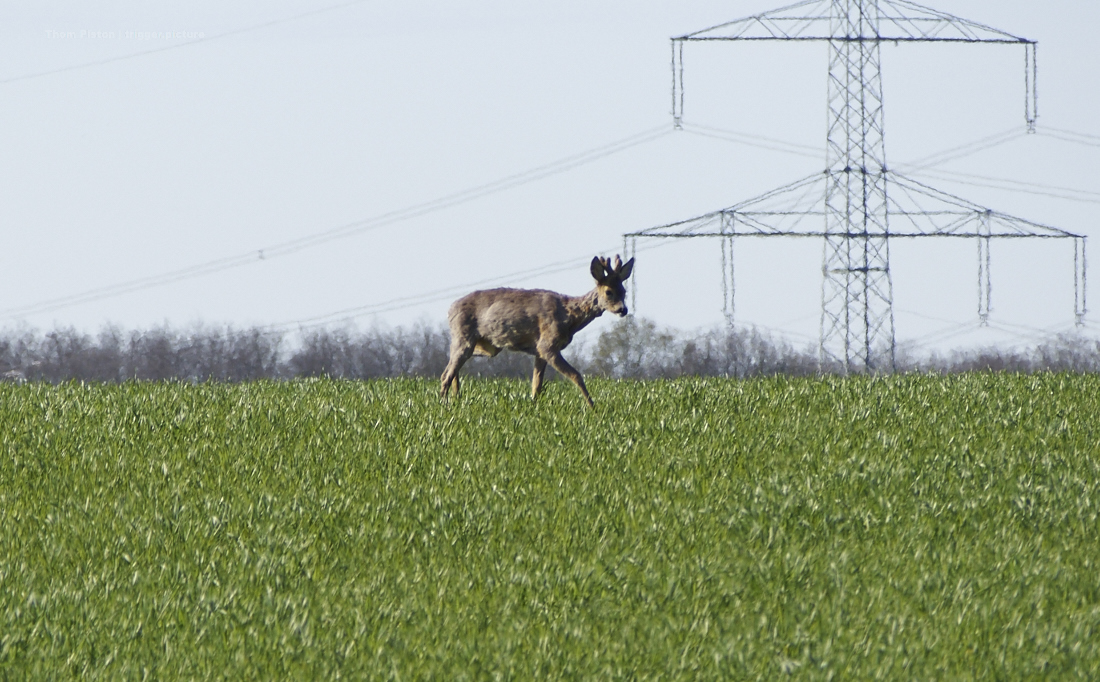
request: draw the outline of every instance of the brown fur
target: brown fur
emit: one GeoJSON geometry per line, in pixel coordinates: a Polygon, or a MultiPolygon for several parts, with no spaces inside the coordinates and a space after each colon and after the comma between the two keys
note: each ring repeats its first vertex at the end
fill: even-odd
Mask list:
{"type": "Polygon", "coordinates": [[[441,378],[441,396],[445,398],[452,385],[457,396],[459,389],[458,373],[464,363],[474,354],[493,357],[503,349],[519,351],[535,356],[534,373],[532,381],[532,398],[537,400],[547,363],[577,385],[589,406],[594,405],[580,373],[561,357],[561,352],[572,340],[575,334],[606,310],[624,317],[627,313],[623,281],[631,275],[633,258],[624,265],[617,255],[613,263],[605,258],[594,258],[590,268],[597,287],[583,296],[572,297],[550,291],[501,288],[474,292],[454,302],[448,312],[451,337],[450,361],[441,378]]]}

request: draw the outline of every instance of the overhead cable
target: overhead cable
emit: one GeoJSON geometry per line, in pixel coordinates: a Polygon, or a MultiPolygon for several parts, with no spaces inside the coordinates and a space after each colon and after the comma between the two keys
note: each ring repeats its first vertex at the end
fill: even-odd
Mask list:
{"type": "Polygon", "coordinates": [[[818,148],[759,135],[744,133],[691,123],[681,120],[681,127],[684,131],[694,135],[785,153],[817,159],[824,158],[824,152],[818,148]]]}
{"type": "Polygon", "coordinates": [[[1042,128],[1038,132],[1041,136],[1092,147],[1100,147],[1100,139],[1096,136],[1053,128],[1042,128]]]}
{"type": "Polygon", "coordinates": [[[8,319],[47,312],[199,277],[288,255],[335,240],[349,237],[473,201],[477,199],[562,173],[659,138],[672,133],[667,126],[662,125],[598,147],[519,173],[422,203],[239,254],[212,260],[160,274],[126,281],[28,305],[15,307],[0,311],[0,317],[8,319]]]}
{"type": "Polygon", "coordinates": [[[924,170],[916,174],[960,183],[968,185],[1043,196],[1078,202],[1100,204],[1100,192],[1095,192],[1084,190],[986,176],[955,172],[936,170],[924,170]]]}
{"type": "Polygon", "coordinates": [[[208,42],[255,31],[364,3],[369,0],[350,0],[350,1],[305,12],[299,14],[210,35],[206,35],[174,44],[99,60],[77,64],[0,79],[0,85],[33,79],[136,59],[142,57],[192,46],[196,44],[208,42]]]}
{"type": "MultiPolygon", "coordinates": [[[[478,288],[494,285],[516,284],[530,279],[575,269],[592,255],[589,253],[532,268],[528,267],[521,270],[480,280],[472,281],[420,293],[357,306],[320,315],[273,324],[264,329],[270,333],[280,333],[289,329],[310,329],[337,322],[345,322],[361,317],[424,305],[448,299],[460,293],[467,293],[478,288]]],[[[665,246],[667,242],[653,244],[637,249],[636,252],[650,251],[665,246]]],[[[596,250],[597,253],[612,253],[617,246],[596,250]]]]}
{"type": "Polygon", "coordinates": [[[1027,135],[1028,133],[1017,126],[1002,132],[968,143],[940,151],[917,160],[899,165],[895,169],[909,174],[940,165],[981,152],[1027,135]]]}

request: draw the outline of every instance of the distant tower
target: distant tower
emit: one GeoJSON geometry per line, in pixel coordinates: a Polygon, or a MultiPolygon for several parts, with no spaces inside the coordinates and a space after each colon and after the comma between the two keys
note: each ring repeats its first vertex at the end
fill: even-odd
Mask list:
{"type": "Polygon", "coordinates": [[[892,371],[895,361],[895,337],[889,251],[890,238],[935,236],[975,238],[979,253],[979,314],[984,321],[990,309],[989,239],[1001,237],[1071,238],[1075,241],[1077,294],[1075,309],[1079,323],[1084,315],[1084,237],[993,212],[903,177],[888,169],[885,153],[880,45],[884,42],[955,42],[1014,44],[1025,46],[1025,117],[1029,132],[1034,130],[1037,112],[1035,42],[903,0],[809,0],[672,39],[673,115],[676,128],[683,126],[683,45],[691,41],[827,41],[829,48],[828,99],[829,114],[825,172],[723,210],[680,222],[625,235],[630,251],[639,237],[722,237],[728,314],[732,315],[732,239],[739,236],[821,236],[824,241],[820,357],[822,365],[848,372],[892,371]],[[817,206],[800,205],[800,198],[810,194],[817,198],[817,206]],[[806,218],[824,219],[816,227],[803,225],[806,218]]]}
{"type": "Polygon", "coordinates": [[[828,105],[830,118],[827,139],[823,275],[821,352],[831,360],[844,362],[849,369],[881,370],[894,368],[893,292],[889,264],[887,185],[879,33],[879,9],[873,0],[833,0],[829,49],[828,105]]]}

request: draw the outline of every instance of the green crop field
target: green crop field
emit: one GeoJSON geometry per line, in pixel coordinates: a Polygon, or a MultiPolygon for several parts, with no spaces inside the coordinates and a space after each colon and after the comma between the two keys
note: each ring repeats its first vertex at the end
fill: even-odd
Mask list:
{"type": "Polygon", "coordinates": [[[307,381],[236,384],[0,385],[0,679],[321,679],[884,679],[1100,679],[1100,376],[973,374],[866,378],[589,382],[598,407],[588,412],[572,384],[554,381],[538,404],[529,401],[527,382],[469,379],[460,400],[442,404],[433,381],[307,381]]]}

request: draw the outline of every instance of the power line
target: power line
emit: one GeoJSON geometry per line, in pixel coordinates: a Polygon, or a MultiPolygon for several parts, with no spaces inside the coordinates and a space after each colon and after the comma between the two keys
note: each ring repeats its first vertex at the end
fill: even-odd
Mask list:
{"type": "Polygon", "coordinates": [[[1100,204],[1100,192],[1095,192],[1084,190],[986,176],[955,172],[937,170],[935,171],[921,171],[917,174],[940,179],[944,179],[968,185],[1030,194],[1086,203],[1100,204]]]}
{"type": "Polygon", "coordinates": [[[918,349],[927,349],[931,346],[969,333],[987,330],[998,332],[1020,339],[1035,342],[1047,341],[1077,326],[1072,322],[1048,329],[1044,329],[997,320],[984,323],[980,322],[960,323],[922,314],[907,310],[899,310],[898,312],[928,320],[942,322],[947,325],[942,329],[904,341],[918,349]]]}
{"type": "Polygon", "coordinates": [[[101,66],[165,52],[255,31],[364,3],[369,0],[350,0],[350,1],[305,12],[289,17],[278,19],[189,40],[184,42],[114,57],[1,79],[0,84],[6,84],[101,66]]]}
{"type": "MultiPolygon", "coordinates": [[[[337,322],[345,322],[360,317],[429,304],[448,299],[455,295],[491,285],[515,284],[536,277],[554,274],[578,268],[590,255],[582,254],[568,259],[492,277],[374,303],[357,306],[325,314],[273,324],[265,328],[269,333],[280,333],[289,329],[310,329],[337,322]]],[[[654,244],[636,250],[636,252],[650,251],[668,244],[667,242],[654,244]]],[[[597,254],[614,252],[616,247],[595,250],[597,254]]]]}
{"type": "Polygon", "coordinates": [[[1001,322],[994,321],[989,323],[989,327],[993,329],[1025,341],[1032,342],[1039,342],[1048,341],[1055,335],[1044,330],[1026,331],[1018,331],[1001,322]]]}
{"type": "Polygon", "coordinates": [[[583,263],[583,257],[578,257],[553,263],[534,269],[530,268],[490,278],[382,301],[348,308],[324,314],[270,325],[267,330],[271,332],[280,332],[291,328],[306,329],[318,327],[335,322],[344,322],[360,317],[419,306],[444,300],[463,292],[490,285],[512,284],[536,276],[553,274],[578,267],[578,263],[583,263]]]}
{"type": "Polygon", "coordinates": [[[918,348],[926,349],[932,344],[941,342],[981,328],[982,324],[978,321],[964,322],[959,322],[906,309],[895,309],[898,313],[923,319],[929,321],[943,323],[946,327],[907,340],[904,342],[918,348]]]}
{"type": "Polygon", "coordinates": [[[1024,331],[1020,332],[1009,332],[1019,334],[1024,333],[1041,336],[1050,336],[1067,331],[1076,327],[1075,322],[1065,322],[1049,328],[1043,328],[1009,322],[1004,320],[996,320],[997,325],[1007,331],[1011,328],[1016,328],[1024,331]]]}
{"type": "Polygon", "coordinates": [[[932,167],[940,165],[981,152],[1027,135],[1027,133],[1016,126],[1000,133],[952,148],[946,149],[908,163],[901,164],[894,169],[910,174],[932,167]]]}
{"type": "MultiPolygon", "coordinates": [[[[533,268],[528,268],[506,274],[429,291],[410,296],[403,296],[375,303],[361,305],[321,315],[273,324],[263,328],[266,334],[280,334],[293,329],[301,331],[321,327],[328,324],[347,322],[361,317],[411,308],[449,299],[454,296],[492,285],[496,286],[520,283],[533,278],[577,269],[588,258],[588,254],[580,254],[575,257],[533,268]]],[[[757,324],[752,325],[784,338],[797,336],[804,341],[814,341],[814,337],[784,328],[786,324],[807,318],[803,316],[776,326],[757,324]]],[[[633,254],[651,251],[670,245],[669,241],[651,243],[635,249],[633,254]]],[[[597,253],[611,253],[616,247],[595,250],[597,253]]]]}
{"type": "Polygon", "coordinates": [[[1092,147],[1100,147],[1100,137],[1092,135],[1052,128],[1040,129],[1039,134],[1045,137],[1092,147]]]}
{"type": "Polygon", "coordinates": [[[11,318],[48,312],[220,272],[288,255],[329,242],[426,215],[568,171],[642,144],[648,143],[673,132],[665,124],[598,147],[519,173],[426,202],[247,252],[212,260],[161,274],[135,279],[41,302],[0,311],[0,317],[11,318]]]}
{"type": "Polygon", "coordinates": [[[929,334],[904,341],[903,343],[909,344],[916,348],[926,350],[935,344],[939,344],[951,339],[980,330],[982,327],[980,323],[975,322],[973,323],[965,323],[955,324],[948,327],[929,334]]]}
{"type": "Polygon", "coordinates": [[[962,323],[942,317],[932,316],[914,311],[905,309],[896,309],[898,313],[920,318],[926,320],[950,325],[961,324],[973,324],[970,322],[962,323]]]}
{"type": "Polygon", "coordinates": [[[681,127],[684,131],[694,135],[736,143],[820,160],[824,155],[821,149],[805,145],[754,134],[749,134],[708,126],[690,123],[681,120],[681,127]]]}
{"type": "MultiPolygon", "coordinates": [[[[822,158],[823,154],[821,150],[815,147],[768,137],[686,122],[681,119],[681,125],[684,131],[694,135],[781,152],[818,159],[822,158]]],[[[1017,127],[999,133],[939,151],[906,164],[900,164],[897,168],[913,173],[971,155],[1022,137],[1027,134],[1017,127]]]]}
{"type": "Polygon", "coordinates": [[[1044,126],[1041,130],[1059,133],[1066,135],[1089,139],[1093,141],[1100,142],[1100,135],[1090,134],[1092,133],[1086,133],[1048,126],[1044,126]]]}

